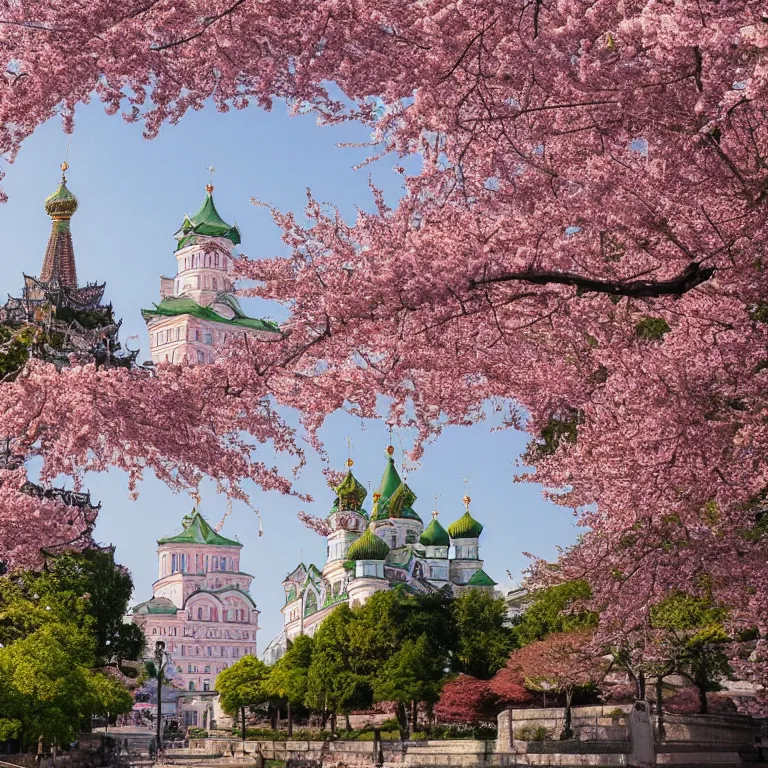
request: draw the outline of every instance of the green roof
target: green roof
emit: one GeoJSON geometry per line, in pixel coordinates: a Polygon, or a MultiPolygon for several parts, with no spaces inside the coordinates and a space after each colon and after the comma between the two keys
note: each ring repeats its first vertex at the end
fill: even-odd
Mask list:
{"type": "Polygon", "coordinates": [[[156,614],[175,615],[178,609],[174,603],[169,599],[164,597],[154,597],[149,600],[139,604],[133,608],[133,613],[140,614],[156,614]]]}
{"type": "Polygon", "coordinates": [[[193,509],[192,513],[184,517],[182,521],[183,528],[182,532],[174,536],[158,540],[159,545],[175,543],[184,544],[200,544],[242,547],[241,543],[222,536],[213,530],[197,510],[193,509]]]}
{"type": "Polygon", "coordinates": [[[363,485],[356,479],[350,469],[343,480],[335,489],[338,496],[338,506],[341,511],[360,511],[363,503],[367,495],[367,491],[363,485]]]}
{"type": "Polygon", "coordinates": [[[179,242],[178,248],[183,247],[190,242],[192,235],[201,235],[215,237],[222,237],[228,239],[236,245],[240,244],[241,240],[240,233],[236,225],[230,225],[221,218],[213,202],[212,193],[209,191],[202,206],[192,217],[186,216],[176,235],[179,242]]]}
{"type": "Polygon", "coordinates": [[[267,332],[280,333],[279,326],[273,321],[249,318],[244,315],[236,313],[232,319],[228,319],[220,315],[210,308],[202,306],[190,298],[169,297],[162,300],[160,304],[155,304],[152,310],[142,310],[142,316],[146,320],[152,317],[191,315],[200,319],[232,326],[267,332]]]}
{"type": "Polygon", "coordinates": [[[483,569],[478,569],[472,576],[467,583],[470,586],[495,586],[496,582],[489,577],[483,569]]]}
{"type": "Polygon", "coordinates": [[[78,205],[77,199],[66,186],[66,180],[62,176],[62,181],[54,192],[44,200],[44,205],[45,209],[49,216],[72,216],[77,209],[78,205]]]}
{"type": "Polygon", "coordinates": [[[420,543],[425,546],[450,546],[450,540],[449,535],[439,522],[435,516],[429,525],[424,531],[420,537],[420,543]]]}
{"type": "Polygon", "coordinates": [[[385,560],[390,551],[389,547],[380,537],[376,536],[370,528],[367,528],[363,535],[352,544],[347,555],[348,559],[357,561],[362,560],[385,560]]]}
{"type": "Polygon", "coordinates": [[[451,539],[463,539],[478,538],[483,530],[482,524],[475,520],[467,510],[463,516],[449,526],[448,532],[451,539]]]}
{"type": "Polygon", "coordinates": [[[388,449],[387,462],[378,491],[380,496],[371,513],[371,520],[382,520],[392,518],[399,518],[412,519],[421,522],[421,519],[411,506],[416,499],[416,495],[401,479],[395,467],[393,458],[388,449]]]}
{"type": "Polygon", "coordinates": [[[393,458],[390,454],[387,458],[387,462],[378,491],[381,495],[382,499],[389,499],[396,490],[402,483],[402,481],[395,467],[393,458]]]}

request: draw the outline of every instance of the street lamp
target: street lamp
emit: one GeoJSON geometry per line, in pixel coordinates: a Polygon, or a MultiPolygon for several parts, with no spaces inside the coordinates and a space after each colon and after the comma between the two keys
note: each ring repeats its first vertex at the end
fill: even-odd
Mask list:
{"type": "Polygon", "coordinates": [[[162,748],[162,687],[165,667],[168,661],[168,655],[165,650],[165,644],[162,640],[155,643],[155,650],[154,659],[156,671],[157,685],[157,713],[156,734],[158,750],[162,748]]]}

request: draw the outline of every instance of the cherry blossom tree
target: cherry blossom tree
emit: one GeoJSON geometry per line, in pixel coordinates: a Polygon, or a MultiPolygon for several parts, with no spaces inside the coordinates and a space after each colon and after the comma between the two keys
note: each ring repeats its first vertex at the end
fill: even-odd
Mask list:
{"type": "MultiPolygon", "coordinates": [[[[144,123],[148,137],[211,98],[220,111],[285,99],[294,111],[314,110],[323,121],[359,120],[373,128],[372,154],[421,155],[421,171],[404,179],[404,196],[392,209],[375,189],[376,210],[350,223],[309,196],[307,227],[290,213],[273,212],[292,253],[283,258],[243,261],[242,274],[260,281],[253,293],[291,308],[290,333],[267,351],[234,349],[216,373],[242,381],[239,406],[257,405],[269,391],[278,403],[299,407],[311,432],[338,407],[376,416],[377,394],[390,396],[390,420],[419,427],[421,440],[435,437],[446,423],[465,424],[483,420],[489,400],[507,425],[527,428],[533,438],[527,461],[558,503],[577,510],[587,534],[564,558],[555,576],[588,580],[603,628],[647,610],[672,589],[712,588],[735,624],[768,636],[768,580],[765,575],[766,407],[768,288],[765,278],[767,89],[765,9],[753,0],[694,2],[500,0],[406,3],[389,0],[128,0],[122,3],[0,0],[0,50],[5,76],[0,96],[0,152],[12,160],[24,138],[55,113],[70,129],[76,106],[96,95],[108,109],[144,123]],[[338,100],[325,87],[331,81],[344,96],[338,100]]],[[[749,675],[768,680],[762,654],[751,655],[749,675]]],[[[227,480],[241,470],[239,452],[232,466],[225,472],[227,480]]],[[[130,454],[123,461],[137,474],[141,462],[130,454]]],[[[109,463],[100,448],[91,463],[109,463]]]]}

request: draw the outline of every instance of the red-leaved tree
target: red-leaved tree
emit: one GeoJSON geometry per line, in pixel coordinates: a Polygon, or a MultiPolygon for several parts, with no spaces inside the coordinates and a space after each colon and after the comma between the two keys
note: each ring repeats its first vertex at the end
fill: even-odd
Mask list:
{"type": "Polygon", "coordinates": [[[607,665],[595,651],[593,643],[593,634],[590,630],[566,633],[556,633],[516,651],[512,654],[507,668],[521,676],[527,686],[535,690],[550,690],[563,696],[565,705],[564,729],[563,734],[564,738],[572,738],[571,718],[573,695],[580,688],[598,684],[605,674],[607,665]]]}
{"type": "Polygon", "coordinates": [[[458,677],[445,683],[438,701],[434,709],[435,716],[439,722],[473,725],[493,719],[498,703],[498,699],[491,689],[490,681],[478,679],[461,673],[458,677]]]}
{"type": "MultiPolygon", "coordinates": [[[[482,419],[490,399],[508,426],[524,426],[534,438],[527,460],[558,503],[578,510],[587,534],[562,562],[557,576],[588,578],[603,624],[613,627],[647,609],[669,591],[711,587],[734,623],[768,634],[765,524],[760,522],[767,477],[768,282],[765,278],[768,130],[765,8],[753,0],[654,2],[503,0],[401,2],[397,0],[127,0],[118,4],[104,0],[0,0],[0,51],[6,76],[0,94],[0,152],[11,159],[34,127],[59,111],[69,128],[76,105],[96,94],[110,110],[144,122],[148,136],[211,98],[221,110],[286,98],[294,111],[313,109],[325,120],[358,119],[371,126],[375,152],[419,153],[424,163],[393,210],[376,194],[377,210],[349,224],[309,199],[309,226],[275,210],[291,255],[242,263],[242,274],[260,281],[255,293],[291,309],[290,336],[266,353],[235,348],[219,373],[249,378],[254,406],[268,390],[282,403],[298,406],[312,430],[337,407],[374,416],[379,392],[391,397],[391,419],[420,427],[422,437],[435,435],[444,423],[464,424],[482,419]],[[324,86],[333,81],[348,100],[336,102],[324,86]]],[[[765,664],[750,662],[749,677],[766,680],[765,664]]]]}

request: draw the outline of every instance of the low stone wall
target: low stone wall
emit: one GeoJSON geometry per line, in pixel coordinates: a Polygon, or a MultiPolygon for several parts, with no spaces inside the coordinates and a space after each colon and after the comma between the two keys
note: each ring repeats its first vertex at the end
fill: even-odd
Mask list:
{"type": "MultiPolygon", "coordinates": [[[[484,768],[488,766],[514,764],[505,758],[496,761],[495,741],[455,740],[435,740],[437,741],[383,742],[382,747],[385,764],[419,767],[432,766],[436,767],[459,766],[466,768],[484,768]]],[[[261,754],[265,759],[296,760],[322,762],[323,766],[342,764],[351,768],[374,765],[375,759],[373,742],[359,741],[336,741],[330,742],[290,741],[246,741],[246,751],[251,754],[261,754]]],[[[210,754],[219,753],[230,754],[230,743],[238,751],[242,749],[242,742],[208,739],[191,742],[190,746],[197,750],[203,745],[210,754]]]]}
{"type": "Polygon", "coordinates": [[[735,748],[755,746],[758,733],[757,723],[748,717],[735,715],[730,716],[718,715],[677,715],[664,713],[665,743],[681,743],[705,746],[712,745],[729,745],[735,748]]]}
{"type": "MultiPolygon", "coordinates": [[[[574,707],[572,711],[572,726],[576,738],[583,741],[608,741],[623,742],[629,740],[629,734],[627,717],[633,705],[574,707]]],[[[498,718],[498,740],[497,747],[499,751],[516,751],[514,743],[525,729],[533,730],[537,727],[546,728],[552,738],[557,739],[564,728],[565,708],[547,708],[545,709],[511,709],[501,713],[498,718]]]]}

